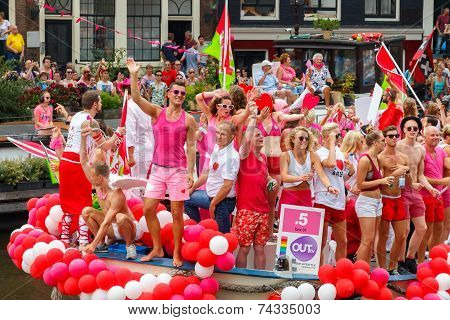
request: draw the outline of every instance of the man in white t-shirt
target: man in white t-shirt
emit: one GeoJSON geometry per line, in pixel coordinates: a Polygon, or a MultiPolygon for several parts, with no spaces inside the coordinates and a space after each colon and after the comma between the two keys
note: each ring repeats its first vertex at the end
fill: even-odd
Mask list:
{"type": "Polygon", "coordinates": [[[109,74],[107,70],[103,70],[102,72],[101,70],[101,80],[97,82],[97,90],[105,92],[107,92],[114,95],[116,94],[116,90],[115,87],[111,81],[109,81],[109,74]]]}
{"type": "Polygon", "coordinates": [[[338,147],[341,137],[338,125],[335,123],[328,123],[323,126],[322,131],[323,146],[316,152],[322,163],[323,169],[332,186],[338,189],[339,193],[337,196],[329,193],[326,187],[317,176],[314,181],[315,201],[315,207],[320,208],[325,210],[325,219],[323,228],[322,249],[326,245],[328,225],[331,224],[337,245],[336,252],[336,260],[346,257],[347,238],[346,237],[346,220],[345,207],[346,203],[345,194],[345,186],[344,181],[355,173],[355,169],[352,164],[348,161],[338,147]]]}
{"type": "Polygon", "coordinates": [[[217,129],[217,136],[216,145],[210,159],[209,168],[205,170],[189,191],[190,195],[190,199],[185,202],[185,209],[190,218],[200,222],[199,208],[209,209],[211,218],[216,220],[219,227],[219,231],[225,233],[230,232],[230,215],[234,210],[236,203],[236,193],[235,186],[240,164],[240,157],[233,145],[233,141],[236,134],[236,127],[230,122],[222,122],[217,129]],[[206,190],[195,190],[206,183],[206,190]]]}

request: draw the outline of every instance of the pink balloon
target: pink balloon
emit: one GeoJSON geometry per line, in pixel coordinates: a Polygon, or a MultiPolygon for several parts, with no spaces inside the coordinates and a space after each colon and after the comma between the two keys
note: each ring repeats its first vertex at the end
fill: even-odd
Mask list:
{"type": "Polygon", "coordinates": [[[8,254],[12,259],[13,257],[14,251],[16,247],[14,243],[12,243],[8,250],[8,254]]]}
{"type": "Polygon", "coordinates": [[[47,198],[40,198],[36,203],[35,209],[37,210],[38,209],[41,207],[45,206],[47,204],[48,200],[47,198]]]}
{"type": "Polygon", "coordinates": [[[71,276],[76,278],[80,278],[84,275],[88,273],[88,266],[86,262],[82,259],[75,259],[71,261],[69,265],[69,272],[71,276]]]}
{"type": "Polygon", "coordinates": [[[205,227],[197,224],[197,225],[188,226],[185,228],[183,236],[186,242],[196,242],[201,232],[205,230],[205,227]]]}
{"type": "Polygon", "coordinates": [[[228,252],[226,252],[226,253],[222,255],[217,257],[216,261],[216,265],[220,270],[224,271],[228,271],[232,269],[234,267],[235,263],[235,259],[232,253],[228,252]]]}
{"type": "Polygon", "coordinates": [[[214,295],[218,292],[219,288],[219,284],[217,280],[215,278],[211,277],[209,278],[208,278],[201,280],[200,285],[200,286],[202,289],[204,294],[210,294],[214,295]]]}
{"type": "Polygon", "coordinates": [[[59,193],[55,193],[57,194],[52,194],[50,197],[50,199],[55,199],[59,201],[60,199],[59,193]]]}
{"type": "Polygon", "coordinates": [[[51,271],[51,267],[50,267],[46,269],[43,274],[43,279],[45,283],[49,286],[55,286],[57,285],[57,281],[53,278],[51,271]]]}
{"type": "Polygon", "coordinates": [[[397,297],[393,300],[408,300],[404,297],[402,297],[398,296],[400,297],[397,297]]]}
{"type": "Polygon", "coordinates": [[[420,282],[416,281],[414,281],[410,283],[409,282],[408,286],[414,286],[412,285],[420,286],[420,282]]]}
{"type": "Polygon", "coordinates": [[[68,268],[66,264],[62,262],[56,262],[51,268],[51,276],[57,281],[61,281],[66,279],[69,277],[69,273],[68,268]]]}
{"type": "Polygon", "coordinates": [[[429,293],[424,296],[423,300],[441,300],[441,297],[437,294],[433,293],[429,293]]]}
{"type": "Polygon", "coordinates": [[[21,234],[17,236],[14,242],[14,243],[16,247],[22,244],[23,240],[27,237],[27,234],[21,234]]]}
{"type": "Polygon", "coordinates": [[[425,267],[429,267],[429,262],[427,261],[425,262],[423,262],[417,265],[417,270],[421,270],[420,269],[425,267]]]}
{"type": "Polygon", "coordinates": [[[422,298],[418,297],[414,297],[409,300],[424,300],[422,298]]]}
{"type": "Polygon", "coordinates": [[[184,295],[185,299],[190,300],[199,300],[202,298],[203,294],[202,288],[199,285],[195,284],[189,284],[184,290],[184,295]]]}
{"type": "Polygon", "coordinates": [[[389,279],[389,274],[385,269],[381,268],[377,268],[373,270],[370,275],[370,279],[376,282],[380,288],[384,287],[387,283],[389,279]]]}
{"type": "Polygon", "coordinates": [[[89,273],[95,277],[102,271],[108,269],[106,265],[102,260],[98,259],[94,260],[89,263],[89,273]]]}
{"type": "Polygon", "coordinates": [[[30,210],[29,214],[28,223],[34,226],[36,225],[37,218],[36,213],[36,208],[34,208],[30,210]]]}
{"type": "Polygon", "coordinates": [[[182,295],[176,294],[172,296],[171,299],[172,300],[185,300],[185,299],[182,295]]]}
{"type": "Polygon", "coordinates": [[[133,208],[134,205],[142,203],[142,200],[138,198],[132,198],[128,200],[127,203],[129,208],[133,208]]]}
{"type": "Polygon", "coordinates": [[[43,231],[39,229],[35,229],[31,231],[28,235],[36,238],[40,236],[43,232],[43,231]]]}
{"type": "Polygon", "coordinates": [[[108,268],[111,272],[115,273],[120,267],[115,265],[110,265],[108,268]]]}

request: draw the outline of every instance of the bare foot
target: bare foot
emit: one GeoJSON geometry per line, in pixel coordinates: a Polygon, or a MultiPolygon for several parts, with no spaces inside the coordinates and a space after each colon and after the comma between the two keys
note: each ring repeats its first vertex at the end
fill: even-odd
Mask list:
{"type": "Polygon", "coordinates": [[[174,253],[173,258],[173,266],[178,268],[182,266],[183,262],[182,261],[181,255],[179,254],[174,253]]]}
{"type": "Polygon", "coordinates": [[[156,257],[160,257],[160,258],[164,256],[164,253],[162,248],[160,249],[154,249],[146,256],[142,258],[141,259],[142,262],[146,262],[150,261],[154,258],[156,257]]]}

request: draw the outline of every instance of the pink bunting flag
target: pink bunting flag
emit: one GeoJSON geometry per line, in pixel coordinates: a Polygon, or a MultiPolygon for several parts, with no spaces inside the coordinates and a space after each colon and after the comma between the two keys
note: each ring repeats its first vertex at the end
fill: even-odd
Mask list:
{"type": "Polygon", "coordinates": [[[61,17],[65,16],[65,12],[64,11],[60,11],[60,15],[61,17]]]}
{"type": "Polygon", "coordinates": [[[81,18],[77,18],[76,21],[76,23],[81,23],[79,22],[83,19],[81,18]]]}
{"type": "Polygon", "coordinates": [[[97,31],[101,28],[100,27],[97,23],[95,26],[95,30],[97,31]]]}
{"type": "Polygon", "coordinates": [[[46,3],[42,6],[44,9],[47,9],[51,12],[55,12],[56,9],[53,7],[46,3]]]}

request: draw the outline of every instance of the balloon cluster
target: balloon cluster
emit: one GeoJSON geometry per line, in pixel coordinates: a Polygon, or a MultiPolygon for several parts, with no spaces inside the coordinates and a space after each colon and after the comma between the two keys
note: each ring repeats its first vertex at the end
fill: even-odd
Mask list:
{"type": "Polygon", "coordinates": [[[392,300],[393,296],[392,292],[386,286],[389,279],[389,274],[385,269],[377,268],[370,272],[370,267],[367,262],[360,260],[354,263],[348,259],[341,259],[336,263],[336,267],[329,265],[324,265],[319,268],[318,276],[320,281],[323,285],[318,289],[318,296],[320,300],[324,300],[347,299],[353,297],[356,293],[366,299],[379,300],[392,300]]]}
{"type": "Polygon", "coordinates": [[[416,277],[418,281],[414,281],[409,284],[406,290],[406,299],[413,300],[450,300],[450,245],[441,244],[432,248],[429,253],[431,260],[418,265],[416,277]]]}
{"type": "Polygon", "coordinates": [[[383,36],[383,34],[381,33],[371,33],[365,34],[367,33],[364,33],[360,34],[352,34],[352,39],[357,41],[359,42],[363,41],[365,42],[376,41],[380,41],[380,40],[383,36]]]}
{"type": "Polygon", "coordinates": [[[42,230],[27,224],[11,233],[10,240],[7,246],[8,253],[17,267],[37,279],[42,279],[47,285],[55,287],[63,294],[75,296],[79,295],[80,299],[107,300],[123,300],[127,299],[136,300],[214,300],[220,284],[212,277],[201,279],[195,276],[171,276],[165,272],[157,276],[132,272],[128,269],[115,266],[108,266],[94,254],[88,254],[83,257],[79,251],[73,248],[66,248],[65,244],[42,230]]]}
{"type": "MultiPolygon", "coordinates": [[[[27,209],[29,213],[28,218],[28,224],[37,227],[50,234],[54,236],[60,236],[61,232],[61,222],[64,214],[61,208],[60,203],[59,194],[47,194],[40,198],[32,198],[28,200],[27,205],[27,209]]],[[[75,229],[78,224],[76,224],[75,229]]]]}
{"type": "Polygon", "coordinates": [[[301,284],[298,288],[291,286],[287,287],[283,289],[280,296],[278,298],[276,294],[273,294],[269,296],[269,300],[278,300],[276,299],[285,300],[314,300],[316,293],[314,286],[309,283],[305,283],[307,282],[301,284]]]}

